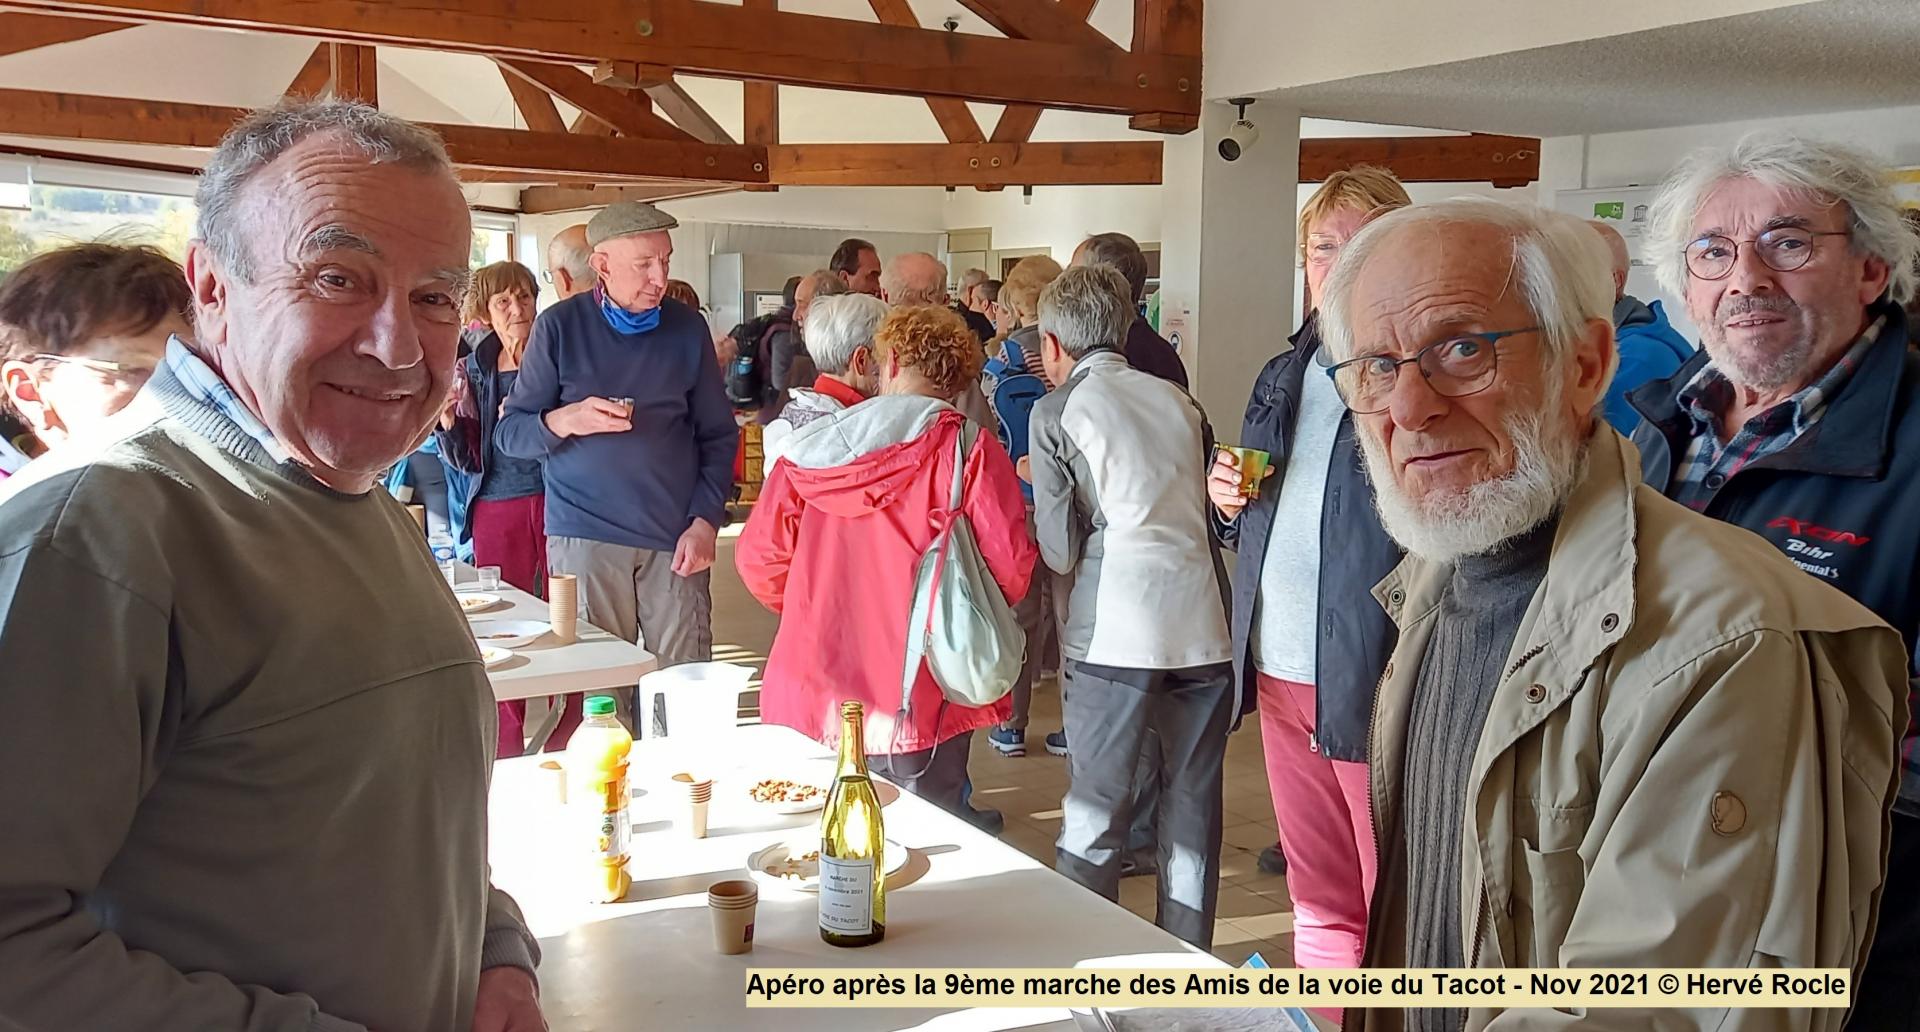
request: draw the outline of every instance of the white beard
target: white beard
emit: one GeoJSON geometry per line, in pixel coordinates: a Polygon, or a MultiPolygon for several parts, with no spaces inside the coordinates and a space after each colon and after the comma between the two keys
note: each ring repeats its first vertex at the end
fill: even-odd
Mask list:
{"type": "Polygon", "coordinates": [[[1369,428],[1360,428],[1366,462],[1375,489],[1376,507],[1384,529],[1409,554],[1436,563],[1449,564],[1463,557],[1488,553],[1543,523],[1559,509],[1584,473],[1587,454],[1585,438],[1570,425],[1547,427],[1544,414],[1559,409],[1559,389],[1553,388],[1539,410],[1509,414],[1503,422],[1515,450],[1515,467],[1509,474],[1455,491],[1435,491],[1416,499],[1407,495],[1396,480],[1384,445],[1369,428]]]}

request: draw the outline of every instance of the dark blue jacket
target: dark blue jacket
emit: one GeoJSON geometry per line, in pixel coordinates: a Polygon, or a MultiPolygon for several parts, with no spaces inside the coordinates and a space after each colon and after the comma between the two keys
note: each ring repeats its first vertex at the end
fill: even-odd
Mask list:
{"type": "Polygon", "coordinates": [[[1342,417],[1330,461],[1319,527],[1273,527],[1280,481],[1290,454],[1305,376],[1327,374],[1314,359],[1321,346],[1313,315],[1291,339],[1293,349],[1269,361],[1257,379],[1246,411],[1240,445],[1269,452],[1276,473],[1233,523],[1217,523],[1223,543],[1237,552],[1231,621],[1236,671],[1248,709],[1258,694],[1250,688],[1254,673],[1252,642],[1256,600],[1268,547],[1318,535],[1321,551],[1318,625],[1310,630],[1316,634],[1316,739],[1319,752],[1332,759],[1365,763],[1375,690],[1398,637],[1394,625],[1370,592],[1401,560],[1402,552],[1381,527],[1373,507],[1373,490],[1363,467],[1351,415],[1342,417]]]}
{"type": "MultiPolygon", "coordinates": [[[[1884,299],[1869,314],[1885,319],[1879,339],[1814,425],[1784,450],[1749,464],[1727,478],[1706,507],[1706,515],[1754,531],[1779,548],[1797,566],[1846,593],[1892,625],[1902,636],[1911,657],[1920,643],[1920,471],[1920,356],[1911,351],[1904,312],[1884,299]]],[[[1641,454],[1644,482],[1668,495],[1690,441],[1692,424],[1677,402],[1679,392],[1709,359],[1703,349],[1668,380],[1653,382],[1630,394],[1631,403],[1646,418],[1632,437],[1641,454]]],[[[1920,816],[1920,760],[1910,728],[1905,743],[1901,812],[1920,816]]]]}
{"type": "Polygon", "coordinates": [[[545,523],[548,536],[572,537],[670,553],[695,517],[723,527],[726,502],[731,492],[738,433],[704,318],[674,300],[662,301],[660,325],[646,334],[620,334],[603,317],[594,291],[549,306],[537,319],[505,415],[494,430],[496,445],[506,454],[543,461],[546,486],[545,523]],[[544,425],[547,412],[592,397],[635,399],[631,428],[626,432],[559,438],[544,425]]]}
{"type": "Polygon", "coordinates": [[[1604,411],[1606,420],[1623,435],[1631,435],[1641,419],[1627,399],[1629,393],[1647,383],[1669,377],[1692,356],[1694,348],[1671,326],[1658,299],[1648,304],[1628,295],[1617,302],[1614,313],[1618,359],[1615,376],[1605,396],[1604,411]]]}
{"type": "MultiPolygon", "coordinates": [[[[489,331],[473,343],[473,350],[460,361],[459,372],[466,379],[469,395],[476,407],[475,415],[457,415],[454,428],[435,430],[435,444],[442,461],[453,470],[466,475],[458,479],[462,495],[459,508],[464,513],[483,480],[489,451],[484,443],[491,440],[504,397],[500,394],[494,373],[504,345],[496,333],[489,331]]],[[[472,541],[470,520],[457,519],[459,543],[472,541]]],[[[455,478],[448,478],[449,495],[455,490],[455,478]]]]}

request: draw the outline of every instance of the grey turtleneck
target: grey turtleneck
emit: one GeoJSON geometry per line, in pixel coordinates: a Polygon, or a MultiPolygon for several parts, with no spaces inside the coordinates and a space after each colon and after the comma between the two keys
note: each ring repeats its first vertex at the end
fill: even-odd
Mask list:
{"type": "MultiPolygon", "coordinates": [[[[1555,517],[1488,554],[1459,559],[1442,597],[1436,625],[1422,661],[1410,715],[1403,786],[1405,843],[1408,857],[1408,968],[1457,968],[1465,966],[1461,904],[1462,827],[1470,800],[1468,778],[1490,705],[1522,619],[1545,574],[1557,521],[1555,517]]],[[[1409,1009],[1409,1028],[1416,1032],[1456,1032],[1463,1026],[1465,1011],[1457,1009],[1409,1009]]]]}

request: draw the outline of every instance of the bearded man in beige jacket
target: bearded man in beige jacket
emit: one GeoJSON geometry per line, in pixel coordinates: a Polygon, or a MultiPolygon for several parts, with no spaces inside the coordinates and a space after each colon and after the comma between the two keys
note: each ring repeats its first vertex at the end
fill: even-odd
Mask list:
{"type": "MultiPolygon", "coordinates": [[[[1382,859],[1367,946],[1368,966],[1519,968],[1571,967],[1855,968],[1864,955],[1877,907],[1907,681],[1900,637],[1855,601],[1798,571],[1760,537],[1698,516],[1641,483],[1637,455],[1597,414],[1615,364],[1608,257],[1592,230],[1569,216],[1478,199],[1393,212],[1355,236],[1327,285],[1321,311],[1336,385],[1355,418],[1384,526],[1409,557],[1375,592],[1401,633],[1379,693],[1371,736],[1372,794],[1382,859]]],[[[1840,1028],[1842,1010],[1472,1010],[1435,1008],[1349,1014],[1349,1025],[1456,1032],[1484,1028],[1840,1028]]]]}

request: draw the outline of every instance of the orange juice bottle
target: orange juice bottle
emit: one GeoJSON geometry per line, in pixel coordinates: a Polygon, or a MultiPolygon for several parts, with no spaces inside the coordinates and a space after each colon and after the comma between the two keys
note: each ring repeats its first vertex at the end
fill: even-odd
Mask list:
{"type": "Polygon", "coordinates": [[[585,858],[590,898],[596,902],[613,902],[623,898],[631,884],[625,866],[629,858],[630,822],[628,780],[628,761],[633,737],[615,717],[615,701],[609,696],[593,696],[584,700],[585,721],[575,730],[567,748],[566,769],[574,785],[569,799],[583,811],[580,816],[590,831],[592,846],[585,858]]]}

